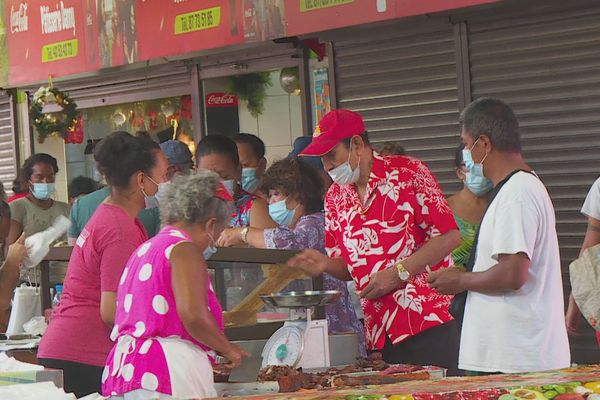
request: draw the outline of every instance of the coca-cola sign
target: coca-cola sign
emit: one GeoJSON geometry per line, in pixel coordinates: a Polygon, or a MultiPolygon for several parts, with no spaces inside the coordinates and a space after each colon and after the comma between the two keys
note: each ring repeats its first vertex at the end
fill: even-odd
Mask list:
{"type": "Polygon", "coordinates": [[[236,95],[227,93],[210,93],[206,95],[206,107],[238,107],[238,99],[236,95]]]}

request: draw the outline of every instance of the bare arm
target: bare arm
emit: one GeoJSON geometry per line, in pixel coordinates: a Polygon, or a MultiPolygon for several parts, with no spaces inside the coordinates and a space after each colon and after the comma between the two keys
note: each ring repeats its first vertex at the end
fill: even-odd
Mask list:
{"type": "Polygon", "coordinates": [[[337,257],[331,258],[323,254],[316,250],[310,249],[311,250],[306,250],[294,257],[287,262],[288,266],[299,268],[301,269],[311,276],[318,276],[326,272],[334,277],[343,281],[350,281],[352,278],[348,270],[346,263],[342,257],[337,257]]]}
{"type": "Polygon", "coordinates": [[[253,201],[252,206],[250,212],[250,226],[261,229],[264,228],[274,228],[278,226],[270,217],[268,209],[268,205],[265,200],[261,198],[258,198],[253,201]]]}
{"type": "Polygon", "coordinates": [[[187,243],[181,243],[173,249],[170,258],[172,269],[172,285],[178,314],[186,329],[192,337],[225,356],[232,351],[232,345],[220,330],[212,314],[208,308],[208,299],[206,293],[208,274],[207,266],[201,255],[200,251],[195,244],[187,243]]]}
{"type": "MultiPolygon", "coordinates": [[[[402,265],[412,276],[425,272],[428,266],[437,264],[451,253],[454,248],[460,245],[461,238],[458,230],[454,229],[443,234],[429,239],[425,244],[409,257],[402,261],[402,265]]],[[[360,293],[360,296],[369,299],[377,299],[401,287],[405,284],[400,278],[396,268],[386,268],[372,275],[368,284],[360,293]]]]}
{"type": "Polygon", "coordinates": [[[21,235],[23,232],[23,228],[21,224],[15,220],[11,218],[10,227],[10,228],[8,236],[6,240],[6,245],[9,246],[17,241],[17,240],[21,235]]]}
{"type": "Polygon", "coordinates": [[[117,293],[115,292],[101,292],[101,296],[100,309],[101,317],[104,322],[107,326],[112,327],[114,323],[116,311],[117,293]]]}
{"type": "Polygon", "coordinates": [[[423,246],[410,256],[403,261],[402,264],[413,276],[426,271],[426,267],[436,265],[446,257],[457,247],[461,245],[461,238],[460,233],[456,228],[443,234],[429,239],[423,246]]]}
{"type": "Polygon", "coordinates": [[[6,329],[9,315],[8,311],[14,290],[18,284],[20,268],[26,249],[24,245],[25,236],[21,235],[17,241],[9,248],[6,259],[0,268],[0,329],[3,333],[6,329]]]}
{"type": "Polygon", "coordinates": [[[463,278],[465,290],[480,292],[506,292],[519,290],[526,282],[528,278],[528,272],[531,262],[525,253],[518,253],[516,254],[502,254],[498,256],[499,261],[494,267],[482,272],[475,272],[465,273],[463,278]]]}
{"type": "Polygon", "coordinates": [[[527,256],[523,253],[515,254],[503,254],[499,255],[499,260],[497,264],[488,270],[480,272],[466,272],[457,268],[451,268],[435,271],[429,274],[428,281],[430,286],[443,294],[456,294],[467,290],[471,291],[487,293],[502,293],[519,290],[526,282],[528,278],[528,272],[531,262],[527,256]]]}

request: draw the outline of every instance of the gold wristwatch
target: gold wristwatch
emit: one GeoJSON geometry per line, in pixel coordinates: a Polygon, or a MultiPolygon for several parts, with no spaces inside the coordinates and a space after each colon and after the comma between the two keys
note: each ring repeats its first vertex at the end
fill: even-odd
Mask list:
{"type": "Polygon", "coordinates": [[[406,269],[405,268],[402,263],[398,263],[394,266],[397,270],[399,278],[404,282],[408,280],[409,279],[411,275],[409,271],[406,269]]]}
{"type": "Polygon", "coordinates": [[[247,244],[247,236],[249,229],[248,225],[241,230],[241,238],[243,242],[247,244]]]}

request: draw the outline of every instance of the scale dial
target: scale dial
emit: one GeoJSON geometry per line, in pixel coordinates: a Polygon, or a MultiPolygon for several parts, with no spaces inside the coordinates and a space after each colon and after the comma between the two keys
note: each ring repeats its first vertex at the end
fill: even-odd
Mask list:
{"type": "Polygon", "coordinates": [[[284,326],[276,331],[269,339],[265,345],[263,352],[263,367],[270,365],[283,365],[296,366],[301,358],[303,350],[303,332],[299,327],[293,326],[284,326]]]}

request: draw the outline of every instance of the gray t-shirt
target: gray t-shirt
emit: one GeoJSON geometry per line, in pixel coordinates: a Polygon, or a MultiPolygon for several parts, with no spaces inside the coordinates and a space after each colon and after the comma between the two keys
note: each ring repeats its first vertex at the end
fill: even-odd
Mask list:
{"type": "MultiPolygon", "coordinates": [[[[43,209],[39,207],[27,198],[22,198],[9,203],[11,215],[11,219],[21,224],[25,235],[29,236],[42,231],[50,227],[56,218],[61,215],[68,218],[69,214],[69,208],[66,203],[54,200],[52,206],[48,209],[43,209]]],[[[50,278],[51,282],[62,282],[65,276],[67,264],[62,262],[52,262],[51,267],[50,278]]],[[[35,276],[32,271],[23,271],[21,274],[21,279],[26,280],[40,280],[37,270],[35,270],[35,276]]],[[[66,240],[66,235],[58,240],[66,240]]]]}
{"type": "Polygon", "coordinates": [[[52,206],[48,209],[43,209],[39,207],[27,198],[21,198],[10,203],[11,219],[21,224],[24,232],[28,236],[42,231],[50,227],[56,218],[61,215],[69,218],[69,209],[66,203],[54,200],[52,206]]]}

